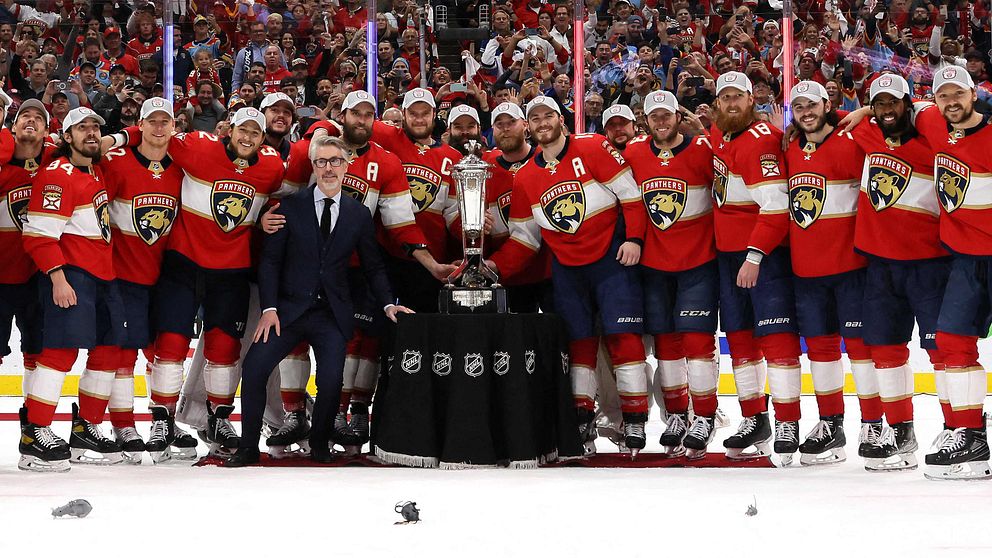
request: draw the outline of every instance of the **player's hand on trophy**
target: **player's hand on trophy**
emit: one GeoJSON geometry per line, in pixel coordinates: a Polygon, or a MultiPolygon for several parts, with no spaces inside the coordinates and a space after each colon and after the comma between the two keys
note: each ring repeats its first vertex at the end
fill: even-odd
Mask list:
{"type": "Polygon", "coordinates": [[[444,282],[459,266],[455,264],[444,264],[436,262],[430,269],[431,274],[438,280],[444,282]]]}
{"type": "Polygon", "coordinates": [[[636,265],[639,261],[641,254],[641,248],[637,243],[628,241],[622,244],[619,249],[616,258],[622,265],[627,266],[636,265]]]}
{"type": "Polygon", "coordinates": [[[270,329],[274,328],[276,337],[281,335],[280,321],[276,310],[270,310],[262,313],[252,340],[256,343],[261,339],[264,344],[268,342],[270,329]]]}
{"type": "Polygon", "coordinates": [[[484,221],[484,234],[490,234],[494,223],[494,219],[492,214],[486,211],[484,221]]]}
{"type": "Polygon", "coordinates": [[[739,271],[736,283],[738,287],[745,288],[751,288],[755,286],[758,277],[760,266],[749,261],[745,261],[742,265],[739,271]]]}
{"type": "Polygon", "coordinates": [[[260,219],[261,227],[265,233],[270,234],[274,233],[284,227],[286,219],[284,215],[275,212],[280,207],[280,203],[277,203],[267,210],[260,219]]]}
{"type": "Polygon", "coordinates": [[[397,315],[401,313],[410,314],[414,314],[414,311],[404,306],[395,304],[389,306],[385,309],[385,313],[388,318],[393,322],[397,322],[397,315]]]}
{"type": "Polygon", "coordinates": [[[59,269],[49,274],[53,284],[53,302],[58,306],[62,308],[68,308],[77,304],[76,294],[66,278],[62,269],[59,269]]]}

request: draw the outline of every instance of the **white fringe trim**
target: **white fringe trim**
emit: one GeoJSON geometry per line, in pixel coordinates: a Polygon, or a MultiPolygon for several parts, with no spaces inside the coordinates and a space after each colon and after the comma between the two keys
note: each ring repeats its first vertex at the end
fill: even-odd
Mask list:
{"type": "Polygon", "coordinates": [[[464,463],[444,462],[440,462],[439,468],[443,470],[453,470],[476,469],[493,469],[498,468],[498,465],[492,464],[480,464],[464,463]]]}
{"type": "Polygon", "coordinates": [[[413,456],[385,451],[378,447],[375,447],[375,454],[382,462],[387,463],[412,467],[430,468],[434,468],[438,467],[439,460],[433,457],[413,456]]]}

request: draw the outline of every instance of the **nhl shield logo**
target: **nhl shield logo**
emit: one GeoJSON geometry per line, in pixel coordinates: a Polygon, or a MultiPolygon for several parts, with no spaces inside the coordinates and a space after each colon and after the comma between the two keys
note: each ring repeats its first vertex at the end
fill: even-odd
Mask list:
{"type": "Polygon", "coordinates": [[[132,204],[132,215],[134,228],[138,236],[149,246],[154,244],[170,230],[175,217],[177,201],[173,196],[154,194],[147,194],[134,197],[132,204]]]}
{"type": "Polygon", "coordinates": [[[533,374],[535,370],[536,360],[536,354],[534,350],[526,350],[524,357],[525,367],[525,371],[529,374],[533,374]]]}
{"type": "Polygon", "coordinates": [[[867,175],[868,179],[867,192],[870,202],[876,211],[881,211],[895,204],[906,189],[912,174],[910,166],[897,158],[882,154],[869,155],[867,175]]]}
{"type": "Polygon", "coordinates": [[[238,226],[245,222],[250,212],[254,200],[255,188],[247,183],[235,181],[219,181],[214,183],[211,198],[211,204],[214,220],[225,233],[231,232],[238,226]]]}
{"type": "Polygon", "coordinates": [[[585,201],[584,192],[579,182],[573,181],[556,185],[544,193],[541,197],[542,210],[552,226],[559,231],[568,234],[573,234],[577,232],[583,221],[585,213],[585,201]]]}
{"type": "Polygon", "coordinates": [[[935,161],[935,176],[934,180],[937,196],[941,205],[947,213],[951,213],[961,207],[965,198],[970,181],[970,168],[955,158],[942,154],[938,154],[935,161]]]}
{"type": "Polygon", "coordinates": [[[11,190],[7,195],[8,210],[12,221],[18,230],[23,230],[23,225],[27,220],[28,206],[30,201],[31,191],[31,186],[29,185],[11,190]]]}
{"type": "Polygon", "coordinates": [[[714,175],[712,192],[713,198],[718,207],[722,207],[727,199],[728,171],[726,164],[719,157],[714,157],[714,175]]]}
{"type": "Polygon", "coordinates": [[[790,178],[789,185],[790,206],[793,219],[799,227],[805,229],[814,223],[821,215],[826,195],[826,181],[824,177],[813,173],[799,173],[790,178]]]}
{"type": "Polygon", "coordinates": [[[420,351],[412,350],[405,350],[402,355],[401,362],[401,369],[409,374],[415,374],[421,370],[422,356],[420,351]]]}
{"type": "Polygon", "coordinates": [[[677,222],[683,212],[687,195],[687,182],[680,180],[665,178],[648,180],[642,187],[642,198],[651,221],[661,230],[665,230],[677,222]]]}
{"type": "Polygon", "coordinates": [[[498,211],[504,225],[508,227],[509,225],[509,220],[512,192],[508,192],[499,196],[497,200],[498,211]]]}
{"type": "Polygon", "coordinates": [[[95,212],[100,229],[101,235],[105,242],[109,244],[111,241],[111,233],[109,208],[107,191],[101,190],[92,200],[93,207],[95,212]]]}
{"type": "Polygon", "coordinates": [[[435,352],[433,358],[432,368],[434,373],[440,376],[446,376],[451,372],[452,362],[451,354],[435,352]]]}
{"type": "Polygon", "coordinates": [[[414,202],[414,208],[416,213],[423,211],[432,205],[437,197],[440,190],[441,180],[440,175],[431,169],[420,165],[404,165],[404,169],[406,173],[411,195],[414,202]]]}
{"type": "Polygon", "coordinates": [[[504,375],[510,370],[510,356],[509,352],[499,351],[494,353],[493,367],[494,371],[497,375],[504,375]]]}
{"type": "Polygon", "coordinates": [[[482,356],[480,353],[470,353],[465,355],[464,360],[464,370],[467,375],[471,377],[478,377],[484,372],[484,364],[482,356]]]}

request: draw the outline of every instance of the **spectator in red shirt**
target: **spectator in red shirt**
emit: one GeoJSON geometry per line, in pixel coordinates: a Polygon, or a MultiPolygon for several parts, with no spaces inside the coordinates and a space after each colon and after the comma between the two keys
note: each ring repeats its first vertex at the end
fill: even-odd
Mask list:
{"type": "Polygon", "coordinates": [[[263,55],[263,59],[265,66],[265,75],[263,83],[263,92],[267,94],[280,91],[281,81],[287,77],[292,77],[291,71],[290,73],[283,64],[281,50],[278,45],[270,45],[265,48],[263,55]]]}
{"type": "Polygon", "coordinates": [[[526,4],[523,4],[515,8],[515,12],[518,26],[527,29],[533,29],[539,26],[539,16],[542,12],[554,16],[551,7],[540,0],[528,0],[526,4]]]}
{"type": "Polygon", "coordinates": [[[347,0],[345,8],[339,8],[335,13],[332,20],[333,31],[343,33],[349,28],[356,30],[362,28],[366,25],[368,16],[363,0],[347,0]]]}

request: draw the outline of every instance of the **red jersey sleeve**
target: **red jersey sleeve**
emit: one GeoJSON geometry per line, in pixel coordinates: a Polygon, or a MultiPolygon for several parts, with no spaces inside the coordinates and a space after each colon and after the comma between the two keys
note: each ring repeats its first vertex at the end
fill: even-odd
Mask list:
{"type": "Polygon", "coordinates": [[[624,215],[627,239],[638,239],[643,243],[647,221],[641,198],[640,189],[633,177],[632,171],[620,152],[603,136],[595,134],[597,145],[584,148],[584,155],[591,162],[589,171],[595,179],[616,195],[620,203],[624,215]]]}
{"type": "Polygon", "coordinates": [[[59,167],[60,159],[38,174],[32,184],[32,193],[28,211],[28,219],[23,228],[23,236],[24,248],[40,270],[47,273],[53,269],[66,264],[66,258],[60,246],[59,241],[73,214],[77,203],[73,196],[74,190],[68,174],[59,167]]]}
{"type": "Polygon", "coordinates": [[[509,226],[510,237],[490,259],[496,264],[499,273],[504,280],[518,273],[526,267],[530,261],[538,252],[541,246],[541,232],[539,226],[534,218],[531,199],[518,173],[514,180],[512,189],[509,226]]]}
{"type": "Polygon", "coordinates": [[[782,133],[774,128],[759,125],[751,128],[745,133],[754,137],[748,149],[741,150],[737,155],[742,178],[753,200],[760,207],[757,220],[748,241],[748,248],[768,254],[782,243],[788,234],[789,226],[787,175],[784,154],[781,148],[782,133]]]}

